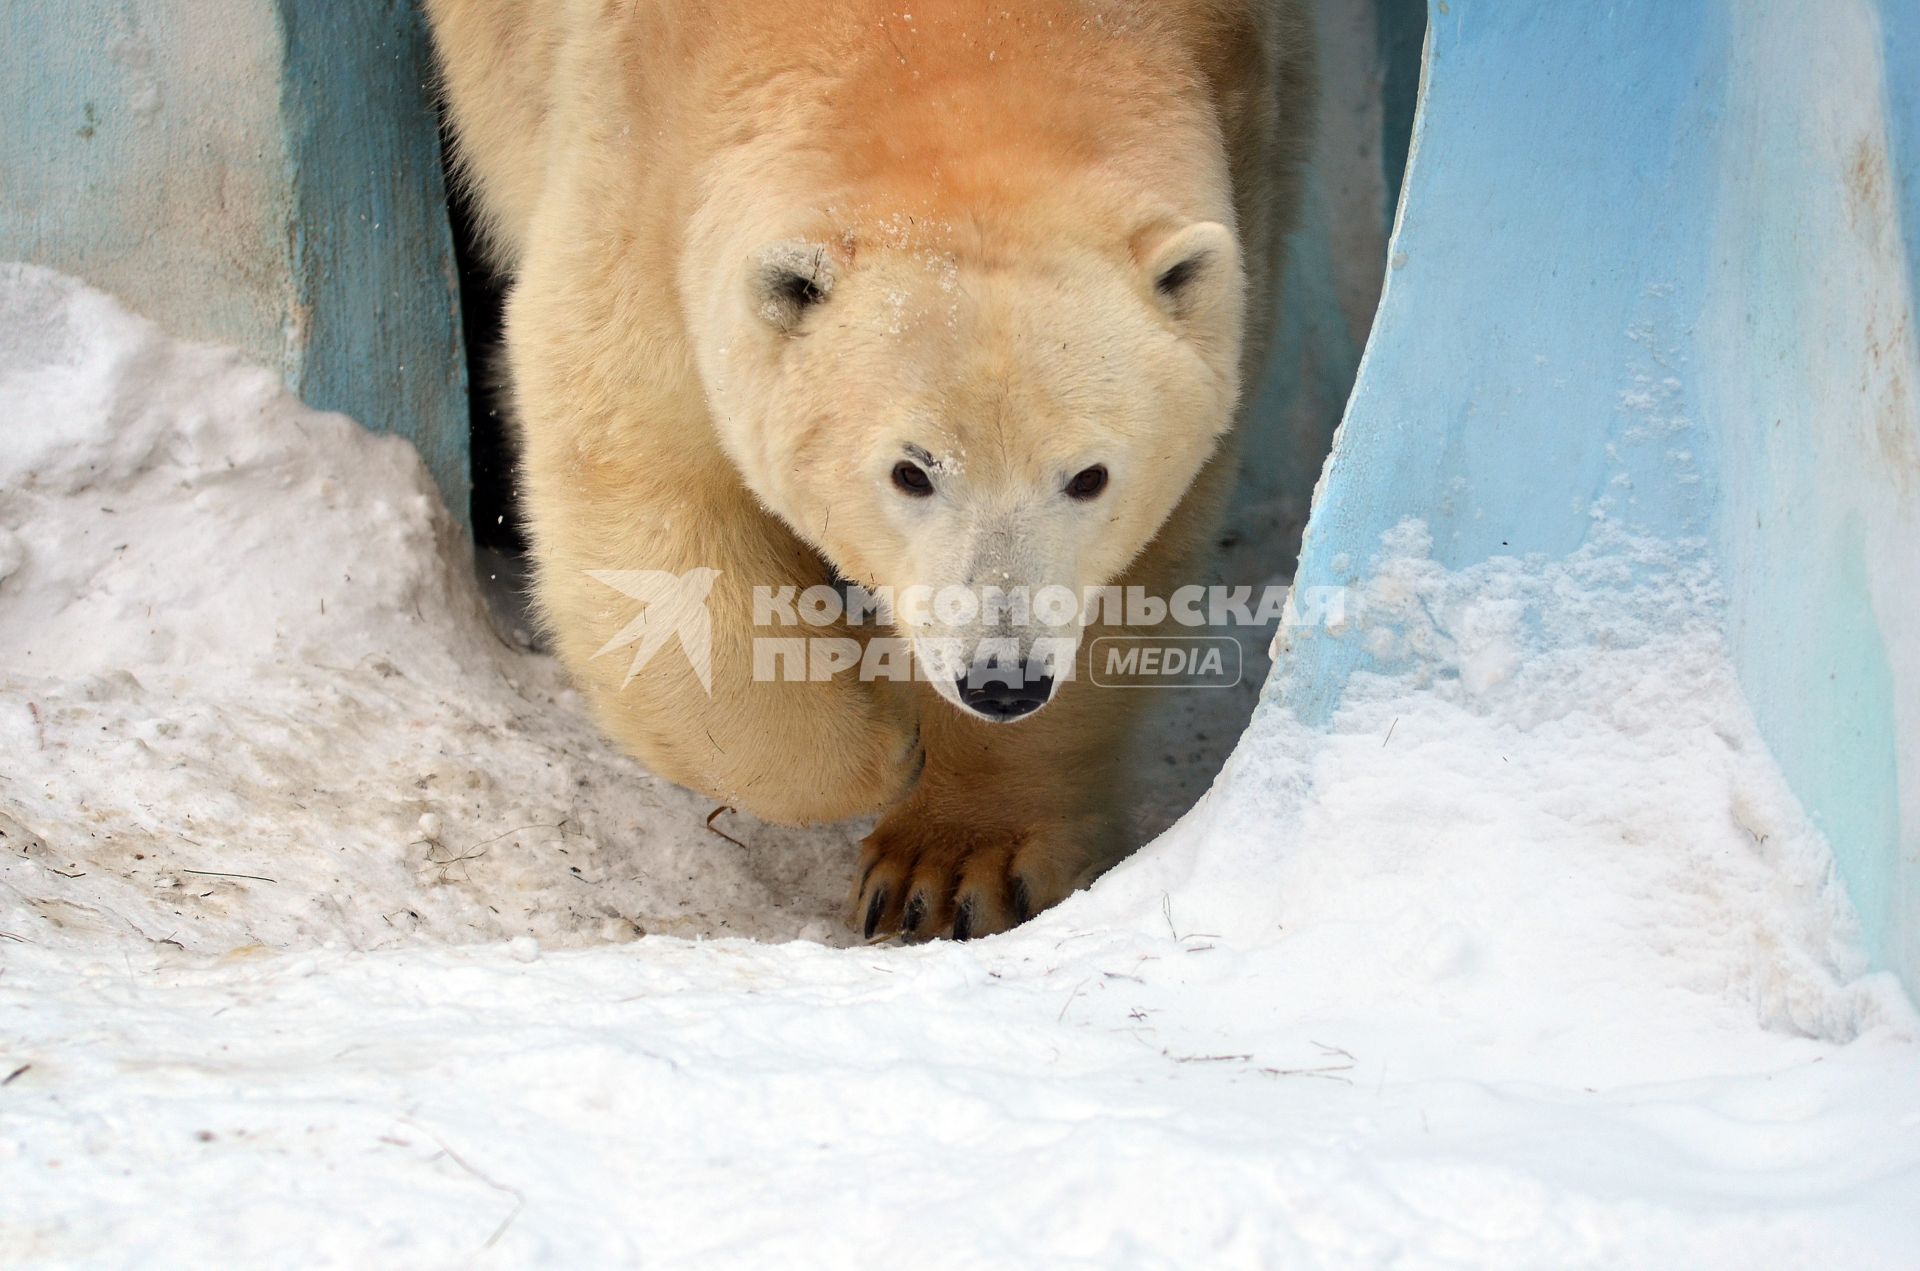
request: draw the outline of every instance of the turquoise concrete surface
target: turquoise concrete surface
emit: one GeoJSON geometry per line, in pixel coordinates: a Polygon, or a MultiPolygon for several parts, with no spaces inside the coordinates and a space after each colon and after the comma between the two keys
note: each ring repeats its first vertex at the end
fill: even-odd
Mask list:
{"type": "Polygon", "coordinates": [[[458,521],[467,521],[471,483],[466,357],[432,93],[430,49],[422,15],[411,0],[279,0],[287,72],[281,110],[290,147],[296,207],[291,251],[301,313],[310,314],[299,387],[309,405],[349,413],[368,427],[407,436],[420,451],[458,521]]]}
{"type": "MultiPolygon", "coordinates": [[[[1792,786],[1829,838],[1875,957],[1920,984],[1920,373],[1912,320],[1920,204],[1920,19],[1911,3],[1851,0],[1806,7],[1724,0],[1515,5],[1488,0],[1435,0],[1431,7],[1423,94],[1380,311],[1309,522],[1298,582],[1329,587],[1362,581],[1384,532],[1407,516],[1427,522],[1439,561],[1458,568],[1501,555],[1567,556],[1603,527],[1659,537],[1719,570],[1729,648],[1761,728],[1792,786]]],[[[1268,683],[1267,704],[1324,720],[1368,655],[1345,632],[1299,629],[1268,683]]]]}
{"type": "Polygon", "coordinates": [[[408,0],[0,0],[0,257],[48,264],[110,291],[178,335],[236,346],[283,377],[310,405],[347,412],[371,428],[405,435],[419,447],[460,523],[467,519],[469,486],[465,371],[424,25],[408,0]]]}

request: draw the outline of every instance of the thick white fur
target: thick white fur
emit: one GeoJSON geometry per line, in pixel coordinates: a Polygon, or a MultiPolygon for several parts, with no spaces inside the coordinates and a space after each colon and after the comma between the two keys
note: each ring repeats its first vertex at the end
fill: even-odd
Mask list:
{"type": "MultiPolygon", "coordinates": [[[[816,820],[889,809],[867,846],[856,906],[869,927],[992,931],[1049,902],[1114,851],[1115,763],[1139,697],[1076,680],[1031,720],[996,728],[957,707],[951,686],[754,680],[751,588],[848,579],[877,586],[1142,584],[1157,590],[1191,580],[1229,478],[1241,386],[1264,352],[1282,237],[1293,216],[1311,94],[1299,0],[931,0],[905,7],[873,0],[428,0],[464,173],[478,193],[495,259],[514,276],[507,335],[541,608],[555,646],[610,733],[660,773],[773,820],[816,820]],[[712,695],[679,656],[657,656],[629,684],[625,658],[595,656],[636,609],[590,571],[715,569],[712,695]],[[937,492],[906,498],[890,474],[917,451],[937,492]],[[1111,475],[1098,499],[1066,498],[1066,482],[1095,463],[1111,475]],[[795,305],[779,280],[799,273],[816,301],[795,305]]],[[[909,632],[921,639],[988,632],[930,621],[909,632]]],[[[1026,643],[1079,631],[996,628],[1026,643]]]]}

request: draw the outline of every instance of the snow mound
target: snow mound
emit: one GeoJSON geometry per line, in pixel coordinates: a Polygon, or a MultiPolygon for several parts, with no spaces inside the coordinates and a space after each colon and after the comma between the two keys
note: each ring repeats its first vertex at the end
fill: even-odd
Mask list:
{"type": "Polygon", "coordinates": [[[1866,974],[1825,851],[1760,744],[1719,641],[1715,583],[1662,545],[1601,537],[1570,561],[1506,560],[1449,573],[1410,523],[1383,543],[1345,617],[1374,660],[1323,731],[1293,721],[1276,680],[1214,792],[1170,833],[1070,902],[1007,937],[904,949],[618,937],[695,921],[703,905],[775,935],[844,882],[844,834],[713,844],[700,805],[605,753],[547,664],[493,638],[408,449],[297,406],[229,355],[171,344],[94,293],[37,270],[11,269],[0,285],[0,860],[0,1250],[31,1263],[391,1265],[826,1265],[895,1255],[938,1266],[1908,1266],[1920,1230],[1920,1051],[1912,1009],[1888,976],[1866,974]]]}
{"type": "Polygon", "coordinates": [[[596,943],[656,931],[786,937],[835,931],[851,865],[850,830],[784,831],[723,817],[707,828],[712,805],[652,777],[607,747],[552,664],[495,636],[426,473],[410,445],[298,404],[272,376],[227,351],[176,343],[100,294],[45,270],[13,265],[0,272],[0,754],[0,930],[49,946],[164,945],[194,952],[339,944],[355,948],[528,936],[555,943],[596,943]]]}

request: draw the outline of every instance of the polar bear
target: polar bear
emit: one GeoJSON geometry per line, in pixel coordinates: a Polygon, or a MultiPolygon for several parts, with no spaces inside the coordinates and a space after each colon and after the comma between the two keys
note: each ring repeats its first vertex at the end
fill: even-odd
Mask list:
{"type": "Polygon", "coordinates": [[[505,356],[522,437],[522,493],[535,562],[536,603],[554,648],[608,733],[657,773],[774,822],[814,822],[880,813],[855,870],[850,919],[864,936],[966,937],[994,933],[1059,900],[1122,852],[1122,755],[1145,695],[1094,683],[1085,661],[1101,625],[1009,604],[968,610],[899,603],[911,589],[1140,587],[1156,595],[1197,578],[1231,480],[1242,391],[1263,359],[1310,129],[1311,63],[1302,0],[427,0],[461,172],[475,194],[489,251],[510,280],[505,356]],[[873,676],[830,660],[827,675],[772,675],[758,653],[775,618],[766,596],[845,582],[892,599],[870,623],[844,612],[806,636],[860,649],[894,637],[910,642],[914,675],[873,676]],[[637,660],[618,653],[666,609],[608,578],[699,579],[705,637],[637,660]],[[964,648],[991,635],[992,666],[964,648]]]}

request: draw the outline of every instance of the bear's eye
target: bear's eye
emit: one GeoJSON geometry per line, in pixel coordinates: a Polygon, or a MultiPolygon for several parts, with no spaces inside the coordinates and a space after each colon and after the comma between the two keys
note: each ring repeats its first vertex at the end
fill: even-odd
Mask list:
{"type": "Polygon", "coordinates": [[[1099,496],[1107,486],[1108,474],[1104,465],[1096,465],[1083,470],[1074,476],[1068,484],[1065,491],[1070,498],[1082,501],[1090,500],[1099,496]]]}
{"type": "Polygon", "coordinates": [[[927,472],[917,465],[903,461],[895,465],[892,471],[892,481],[896,488],[911,497],[920,498],[930,496],[934,491],[933,483],[927,472]]]}

